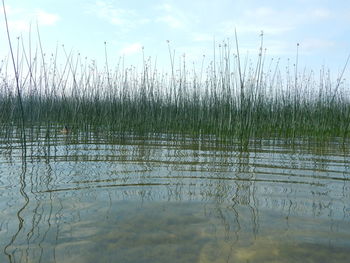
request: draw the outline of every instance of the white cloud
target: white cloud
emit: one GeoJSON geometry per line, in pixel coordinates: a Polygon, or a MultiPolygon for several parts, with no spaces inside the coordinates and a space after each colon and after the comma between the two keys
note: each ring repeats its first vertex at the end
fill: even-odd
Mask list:
{"type": "Polygon", "coordinates": [[[29,31],[29,25],[27,21],[23,20],[9,20],[8,22],[10,31],[21,32],[25,32],[29,31]]]}
{"type": "Polygon", "coordinates": [[[209,42],[213,41],[214,37],[213,35],[202,33],[194,33],[192,37],[193,41],[198,42],[209,42]]]}
{"type": "Polygon", "coordinates": [[[163,16],[158,18],[156,21],[160,22],[164,22],[165,23],[169,26],[176,29],[183,27],[185,27],[184,26],[183,22],[179,19],[171,15],[166,15],[168,16],[163,16]]]}
{"type": "Polygon", "coordinates": [[[156,22],[164,23],[170,27],[176,29],[184,29],[188,28],[191,24],[195,23],[195,21],[194,17],[190,14],[185,12],[185,10],[176,8],[175,6],[168,4],[163,4],[156,7],[156,9],[160,11],[162,14],[155,19],[156,22]]]}
{"type": "Polygon", "coordinates": [[[108,22],[113,25],[121,27],[124,30],[129,30],[129,29],[139,25],[145,24],[150,22],[150,19],[140,18],[136,11],[129,9],[118,8],[112,3],[108,1],[104,1],[100,0],[95,2],[95,4],[89,5],[86,8],[86,12],[89,14],[93,14],[99,18],[104,20],[108,22]]]}
{"type": "Polygon", "coordinates": [[[121,49],[120,53],[126,55],[130,55],[138,52],[142,50],[143,46],[139,43],[133,43],[129,45],[128,45],[122,49],[121,49]]]}
{"type": "Polygon", "coordinates": [[[130,11],[125,10],[120,8],[114,8],[112,4],[105,1],[97,1],[94,6],[91,6],[90,12],[95,13],[98,17],[106,20],[112,24],[117,25],[123,25],[127,23],[127,21],[126,17],[131,15],[130,11]]]}
{"type": "Polygon", "coordinates": [[[330,10],[323,8],[319,8],[314,10],[311,12],[311,14],[314,18],[323,19],[327,19],[331,17],[331,13],[330,10]]]}
{"type": "Polygon", "coordinates": [[[37,10],[35,13],[35,15],[40,26],[41,25],[53,25],[57,23],[57,21],[61,18],[56,14],[48,13],[48,12],[41,10],[37,10]]]}
{"type": "Polygon", "coordinates": [[[259,7],[259,8],[247,10],[245,11],[245,15],[255,17],[265,17],[275,15],[276,13],[272,8],[266,7],[259,7]]]}
{"type": "Polygon", "coordinates": [[[267,50],[267,55],[275,57],[284,56],[290,56],[294,55],[296,51],[297,43],[292,42],[287,40],[279,39],[273,39],[265,38],[264,44],[264,48],[268,49],[267,50]]]}
{"type": "Polygon", "coordinates": [[[335,42],[323,39],[311,38],[307,38],[309,39],[305,39],[300,42],[300,46],[301,50],[310,51],[312,51],[316,49],[324,49],[328,48],[333,47],[335,46],[335,42]]]}
{"type": "Polygon", "coordinates": [[[242,12],[233,20],[227,20],[221,23],[220,27],[220,32],[226,35],[233,35],[235,31],[235,28],[238,33],[260,34],[261,30],[267,35],[281,35],[288,32],[292,31],[296,29],[301,20],[302,15],[299,14],[296,16],[293,11],[287,10],[280,10],[274,9],[270,7],[257,7],[259,8],[248,9],[242,12]]]}
{"type": "Polygon", "coordinates": [[[60,16],[58,14],[50,13],[44,10],[40,9],[29,10],[20,8],[14,8],[7,5],[6,8],[7,17],[10,30],[16,33],[24,32],[28,32],[30,28],[30,24],[37,22],[39,26],[52,26],[56,24],[60,20],[60,16]]]}

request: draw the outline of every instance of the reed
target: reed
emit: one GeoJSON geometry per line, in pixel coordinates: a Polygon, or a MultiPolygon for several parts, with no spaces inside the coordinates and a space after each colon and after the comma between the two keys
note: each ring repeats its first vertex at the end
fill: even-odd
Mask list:
{"type": "Polygon", "coordinates": [[[145,58],[141,71],[133,66],[124,68],[120,61],[113,70],[107,63],[107,49],[105,45],[106,65],[100,69],[94,61],[90,62],[79,54],[67,53],[64,46],[60,47],[50,56],[44,53],[41,43],[34,53],[23,46],[17,54],[18,85],[17,79],[8,68],[8,60],[2,60],[0,67],[0,124],[5,131],[9,127],[22,125],[22,115],[25,111],[25,125],[29,127],[38,126],[52,127],[68,125],[73,131],[96,131],[108,134],[115,132],[146,134],[163,133],[189,135],[193,137],[212,135],[223,140],[238,139],[248,142],[250,138],[287,138],[314,137],[322,139],[334,137],[341,137],[345,139],[349,137],[350,110],[349,90],[343,81],[344,71],[335,83],[330,76],[330,72],[324,69],[318,74],[311,72],[292,70],[281,71],[277,62],[267,69],[262,43],[255,66],[248,62],[241,65],[238,43],[236,38],[236,50],[232,49],[230,43],[222,42],[216,49],[214,59],[205,68],[202,64],[201,70],[191,69],[186,63],[185,56],[179,58],[180,64],[176,67],[175,58],[169,43],[170,65],[169,74],[159,72],[150,58],[145,58]],[[15,102],[21,99],[21,106],[15,102]],[[64,57],[64,62],[57,60],[64,57]],[[20,92],[15,93],[17,86],[20,92]]]}

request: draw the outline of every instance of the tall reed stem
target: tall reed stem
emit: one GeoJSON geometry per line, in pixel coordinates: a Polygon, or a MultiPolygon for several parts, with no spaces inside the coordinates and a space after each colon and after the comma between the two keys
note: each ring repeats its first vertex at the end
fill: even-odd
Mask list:
{"type": "Polygon", "coordinates": [[[14,73],[15,74],[16,86],[18,101],[20,109],[21,115],[21,119],[22,141],[21,139],[22,145],[22,156],[25,160],[26,154],[26,143],[25,122],[25,118],[23,104],[20,87],[19,80],[18,68],[16,64],[13,52],[12,44],[10,35],[9,30],[7,15],[4,0],[2,0],[3,10],[6,29],[9,46],[10,50],[13,67],[14,73]]]}

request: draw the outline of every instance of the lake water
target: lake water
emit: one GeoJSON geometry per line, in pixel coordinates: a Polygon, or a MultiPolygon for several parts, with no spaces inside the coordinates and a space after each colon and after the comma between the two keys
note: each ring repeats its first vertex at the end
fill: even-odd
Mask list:
{"type": "Polygon", "coordinates": [[[334,141],[321,146],[316,143],[295,142],[294,147],[288,146],[285,141],[265,140],[257,142],[247,149],[242,150],[239,142],[223,146],[208,139],[199,142],[186,138],[159,136],[144,138],[132,136],[119,137],[112,135],[107,138],[90,135],[61,135],[56,132],[48,137],[39,132],[28,140],[26,162],[23,162],[20,140],[2,138],[0,148],[0,262],[197,262],[350,262],[350,157],[346,146],[334,141]]]}

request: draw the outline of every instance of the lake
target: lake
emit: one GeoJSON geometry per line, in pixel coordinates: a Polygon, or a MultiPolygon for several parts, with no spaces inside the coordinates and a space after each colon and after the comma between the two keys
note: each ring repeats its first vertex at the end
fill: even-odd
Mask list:
{"type": "Polygon", "coordinates": [[[26,158],[23,162],[20,140],[14,136],[0,139],[0,262],[192,262],[350,262],[350,164],[349,144],[344,145],[336,140],[325,143],[296,140],[291,144],[286,140],[266,140],[252,141],[248,148],[242,148],[240,142],[221,144],[212,138],[194,139],[178,136],[157,135],[144,137],[132,135],[62,134],[54,132],[48,136],[43,129],[28,137],[26,158]]]}

